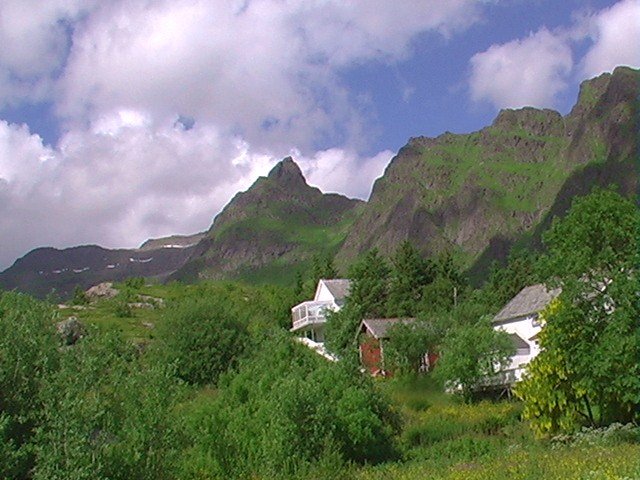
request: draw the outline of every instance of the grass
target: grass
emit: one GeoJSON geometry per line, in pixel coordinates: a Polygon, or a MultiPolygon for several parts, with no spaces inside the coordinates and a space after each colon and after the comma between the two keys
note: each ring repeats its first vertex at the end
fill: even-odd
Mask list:
{"type": "Polygon", "coordinates": [[[464,404],[456,398],[442,392],[441,387],[427,376],[406,380],[393,380],[380,383],[380,388],[384,390],[405,419],[405,425],[399,439],[403,453],[401,460],[376,466],[366,466],[352,471],[353,477],[362,480],[416,480],[420,479],[472,480],[597,479],[627,479],[640,478],[640,444],[620,442],[612,445],[558,445],[534,439],[526,424],[519,419],[521,404],[515,401],[483,402],[476,404],[464,404]]]}

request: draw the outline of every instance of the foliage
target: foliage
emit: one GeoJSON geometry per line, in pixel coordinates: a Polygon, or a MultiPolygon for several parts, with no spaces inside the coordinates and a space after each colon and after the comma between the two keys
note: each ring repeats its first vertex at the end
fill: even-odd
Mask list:
{"type": "Polygon", "coordinates": [[[638,252],[638,237],[640,221],[640,215],[637,205],[613,191],[596,188],[592,193],[584,197],[576,197],[566,217],[561,219],[555,219],[551,227],[543,236],[543,240],[549,252],[546,266],[547,276],[579,276],[595,269],[615,269],[625,264],[635,266],[632,262],[638,252]]]}
{"type": "Polygon", "coordinates": [[[487,318],[483,317],[475,323],[457,326],[445,338],[441,350],[441,354],[436,372],[455,391],[459,391],[466,400],[471,400],[473,394],[483,379],[489,379],[508,365],[510,356],[514,353],[514,346],[506,333],[494,330],[487,318]]]}
{"type": "Polygon", "coordinates": [[[160,365],[147,367],[140,362],[134,349],[120,341],[115,334],[92,336],[63,353],[60,366],[43,389],[43,419],[37,435],[37,461],[34,473],[34,480],[79,479],[165,479],[174,478],[171,472],[175,451],[176,439],[169,414],[173,403],[180,399],[180,390],[172,374],[160,365]]]}
{"type": "Polygon", "coordinates": [[[296,274],[294,286],[294,294],[296,303],[313,298],[319,280],[337,278],[338,274],[333,262],[332,256],[328,254],[316,254],[312,257],[310,267],[304,276],[299,270],[296,274]]]}
{"type": "Polygon", "coordinates": [[[449,311],[460,302],[460,298],[463,294],[467,283],[459,267],[456,263],[452,255],[448,253],[444,253],[437,258],[434,267],[434,277],[432,282],[424,286],[420,308],[422,312],[437,313],[449,311]]]}
{"type": "Polygon", "coordinates": [[[582,423],[593,426],[620,422],[625,423],[640,417],[640,306],[638,300],[640,285],[637,273],[638,251],[637,233],[640,222],[640,210],[630,201],[609,190],[595,190],[589,196],[575,200],[565,219],[555,221],[545,240],[549,247],[547,265],[550,272],[562,273],[562,291],[557,303],[544,313],[545,326],[538,339],[543,352],[532,362],[529,376],[517,392],[525,401],[525,415],[539,434],[573,430],[582,423]]]}
{"type": "Polygon", "coordinates": [[[194,385],[216,384],[221,374],[235,366],[250,341],[247,327],[249,320],[249,311],[240,307],[230,296],[189,296],[167,307],[164,324],[159,329],[162,353],[169,363],[175,365],[177,375],[182,379],[194,385]]]}
{"type": "Polygon", "coordinates": [[[339,364],[329,362],[283,335],[276,335],[265,343],[253,357],[242,363],[236,375],[225,377],[217,397],[191,419],[188,428],[193,443],[188,460],[184,466],[186,478],[200,478],[206,470],[210,478],[288,478],[311,465],[332,458],[341,465],[346,461],[363,462],[380,462],[393,454],[392,437],[398,425],[386,402],[375,390],[367,377],[363,377],[339,364]]]}
{"type": "Polygon", "coordinates": [[[343,307],[339,312],[328,312],[325,330],[326,346],[344,360],[353,360],[357,338],[357,329],[363,318],[383,317],[387,309],[388,281],[390,270],[384,258],[375,249],[369,252],[349,269],[349,277],[351,282],[350,291],[343,307]]]}
{"type": "Polygon", "coordinates": [[[377,318],[384,317],[387,309],[388,287],[388,278],[390,273],[390,269],[386,261],[380,254],[377,249],[373,249],[353,265],[349,270],[349,277],[351,281],[350,293],[348,301],[358,308],[362,318],[377,318]]]}
{"type": "Polygon", "coordinates": [[[579,425],[578,414],[583,422],[590,425],[606,425],[613,422],[628,422],[637,417],[640,400],[640,332],[640,307],[637,300],[637,293],[640,289],[637,277],[624,272],[610,272],[607,276],[565,282],[557,304],[545,313],[545,326],[538,339],[543,350],[531,364],[529,376],[517,392],[526,402],[525,415],[540,434],[571,430],[579,425]]]}
{"type": "Polygon", "coordinates": [[[392,317],[404,317],[416,315],[418,306],[422,298],[424,286],[428,284],[433,280],[434,268],[430,261],[423,259],[413,245],[409,241],[405,241],[400,244],[393,258],[389,284],[389,294],[387,304],[387,316],[392,317]]]}
{"type": "Polygon", "coordinates": [[[25,478],[33,462],[33,436],[42,415],[42,399],[41,392],[43,384],[57,367],[59,354],[58,343],[53,327],[54,313],[51,307],[28,296],[11,292],[0,293],[0,438],[2,442],[0,449],[0,478],[25,478]]]}
{"type": "Polygon", "coordinates": [[[325,343],[327,348],[342,359],[340,360],[353,363],[357,361],[357,356],[356,358],[358,327],[363,319],[360,308],[348,298],[343,308],[336,312],[327,312],[327,320],[325,326],[325,343]]]}
{"type": "Polygon", "coordinates": [[[399,323],[394,325],[389,328],[388,333],[389,338],[385,345],[385,360],[388,364],[389,368],[396,374],[408,374],[418,372],[421,366],[425,355],[429,352],[434,352],[436,348],[438,339],[437,333],[433,325],[428,322],[418,320],[413,323],[399,323]]]}
{"type": "Polygon", "coordinates": [[[72,305],[86,305],[90,302],[85,292],[81,287],[77,285],[74,290],[73,296],[71,301],[72,305]]]}
{"type": "Polygon", "coordinates": [[[495,263],[492,265],[488,280],[484,286],[483,290],[490,300],[491,304],[498,308],[502,307],[518,293],[524,287],[538,283],[541,281],[540,275],[538,269],[538,256],[534,253],[524,249],[513,249],[509,254],[506,265],[501,268],[495,263]]]}

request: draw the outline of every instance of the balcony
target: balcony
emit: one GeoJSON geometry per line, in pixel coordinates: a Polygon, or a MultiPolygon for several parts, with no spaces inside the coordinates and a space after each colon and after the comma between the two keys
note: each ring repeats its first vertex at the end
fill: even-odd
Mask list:
{"type": "Polygon", "coordinates": [[[295,331],[308,326],[318,324],[322,324],[326,322],[326,310],[332,310],[333,301],[306,301],[294,307],[292,311],[293,326],[290,331],[295,331]]]}

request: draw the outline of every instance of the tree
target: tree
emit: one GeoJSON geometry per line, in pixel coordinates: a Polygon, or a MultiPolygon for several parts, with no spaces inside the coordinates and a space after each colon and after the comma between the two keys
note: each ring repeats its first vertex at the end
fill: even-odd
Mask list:
{"type": "Polygon", "coordinates": [[[434,277],[433,266],[428,260],[423,259],[419,253],[409,241],[404,241],[398,248],[392,260],[392,266],[389,285],[389,293],[387,305],[387,315],[391,317],[399,317],[414,316],[417,312],[423,294],[424,286],[432,282],[434,277]]]}
{"type": "Polygon", "coordinates": [[[434,267],[434,277],[433,281],[424,287],[422,295],[422,303],[420,307],[420,311],[433,312],[437,312],[449,310],[457,304],[466,286],[466,281],[459,267],[450,253],[444,253],[437,258],[434,267]]]}
{"type": "Polygon", "coordinates": [[[236,374],[223,377],[218,394],[214,401],[192,421],[187,433],[194,444],[185,463],[186,478],[196,478],[199,464],[206,464],[206,470],[213,478],[291,478],[306,470],[314,473],[313,478],[328,478],[319,473],[318,465],[329,457],[341,467],[346,462],[373,463],[385,460],[394,455],[393,437],[398,428],[398,420],[385,400],[373,386],[369,377],[354,374],[341,363],[329,362],[283,334],[277,334],[265,340],[252,357],[243,361],[236,374]]]}
{"type": "Polygon", "coordinates": [[[417,373],[421,367],[424,356],[429,352],[434,352],[437,346],[438,336],[434,327],[430,322],[418,321],[411,323],[399,323],[394,325],[388,329],[389,340],[384,344],[385,352],[385,361],[394,373],[403,374],[417,373]]]}
{"type": "Polygon", "coordinates": [[[633,262],[638,246],[638,225],[639,211],[637,205],[610,189],[595,188],[588,196],[575,198],[566,217],[554,219],[551,227],[543,236],[544,243],[548,250],[546,261],[546,273],[548,277],[557,276],[564,278],[568,276],[579,276],[595,269],[615,269],[622,265],[634,266],[633,262]]]}
{"type": "Polygon", "coordinates": [[[183,399],[183,390],[168,367],[160,365],[148,365],[140,359],[135,348],[112,333],[102,335],[97,333],[63,352],[59,367],[43,386],[41,396],[43,405],[42,416],[36,436],[36,463],[32,473],[35,480],[94,479],[119,479],[161,480],[175,478],[172,470],[179,440],[170,413],[175,405],[183,399]]]}
{"type": "Polygon", "coordinates": [[[356,352],[357,328],[363,318],[381,317],[385,315],[387,304],[389,267],[384,259],[379,254],[375,249],[370,251],[349,269],[349,277],[351,281],[350,291],[341,310],[337,312],[328,312],[325,330],[326,344],[329,350],[341,357],[343,361],[353,360],[356,352]]]}
{"type": "Polygon", "coordinates": [[[504,305],[526,286],[539,283],[541,279],[538,270],[538,256],[534,253],[525,249],[516,248],[511,250],[508,257],[506,265],[500,268],[496,263],[493,264],[487,281],[483,288],[492,305],[499,308],[504,305]]]}
{"type": "Polygon", "coordinates": [[[563,289],[556,305],[544,313],[544,328],[539,340],[542,351],[532,363],[529,375],[517,391],[525,403],[525,413],[538,433],[551,433],[558,430],[569,430],[583,424],[604,425],[614,422],[627,422],[640,417],[640,306],[637,299],[640,286],[637,272],[640,211],[636,205],[610,190],[597,189],[588,196],[575,200],[566,217],[555,221],[544,239],[549,250],[546,262],[547,271],[563,289]],[[552,389],[556,388],[559,378],[563,382],[563,410],[575,413],[573,425],[557,408],[558,400],[552,389]]]}
{"type": "Polygon", "coordinates": [[[355,305],[363,318],[380,317],[384,317],[386,312],[386,304],[388,296],[388,282],[390,271],[386,261],[379,253],[377,249],[373,249],[351,267],[349,271],[349,277],[351,281],[350,292],[348,301],[355,305]]]}
{"type": "Polygon", "coordinates": [[[443,343],[436,373],[444,381],[455,391],[459,391],[466,400],[470,401],[482,380],[489,379],[507,366],[510,358],[515,350],[513,343],[505,332],[494,330],[488,317],[483,317],[475,323],[457,326],[446,336],[443,343]]]}

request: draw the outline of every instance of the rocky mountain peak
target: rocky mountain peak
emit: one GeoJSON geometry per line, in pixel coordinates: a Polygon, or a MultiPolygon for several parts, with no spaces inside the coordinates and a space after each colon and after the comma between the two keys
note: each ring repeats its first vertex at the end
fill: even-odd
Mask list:
{"type": "Polygon", "coordinates": [[[501,110],[492,125],[495,128],[511,131],[515,128],[523,129],[528,132],[535,135],[563,135],[564,126],[562,117],[558,112],[548,109],[539,109],[531,107],[525,107],[518,109],[505,109],[501,110]]]}
{"type": "Polygon", "coordinates": [[[289,156],[288,156],[275,165],[268,175],[267,178],[283,185],[305,185],[307,184],[302,172],[296,162],[289,156]]]}

